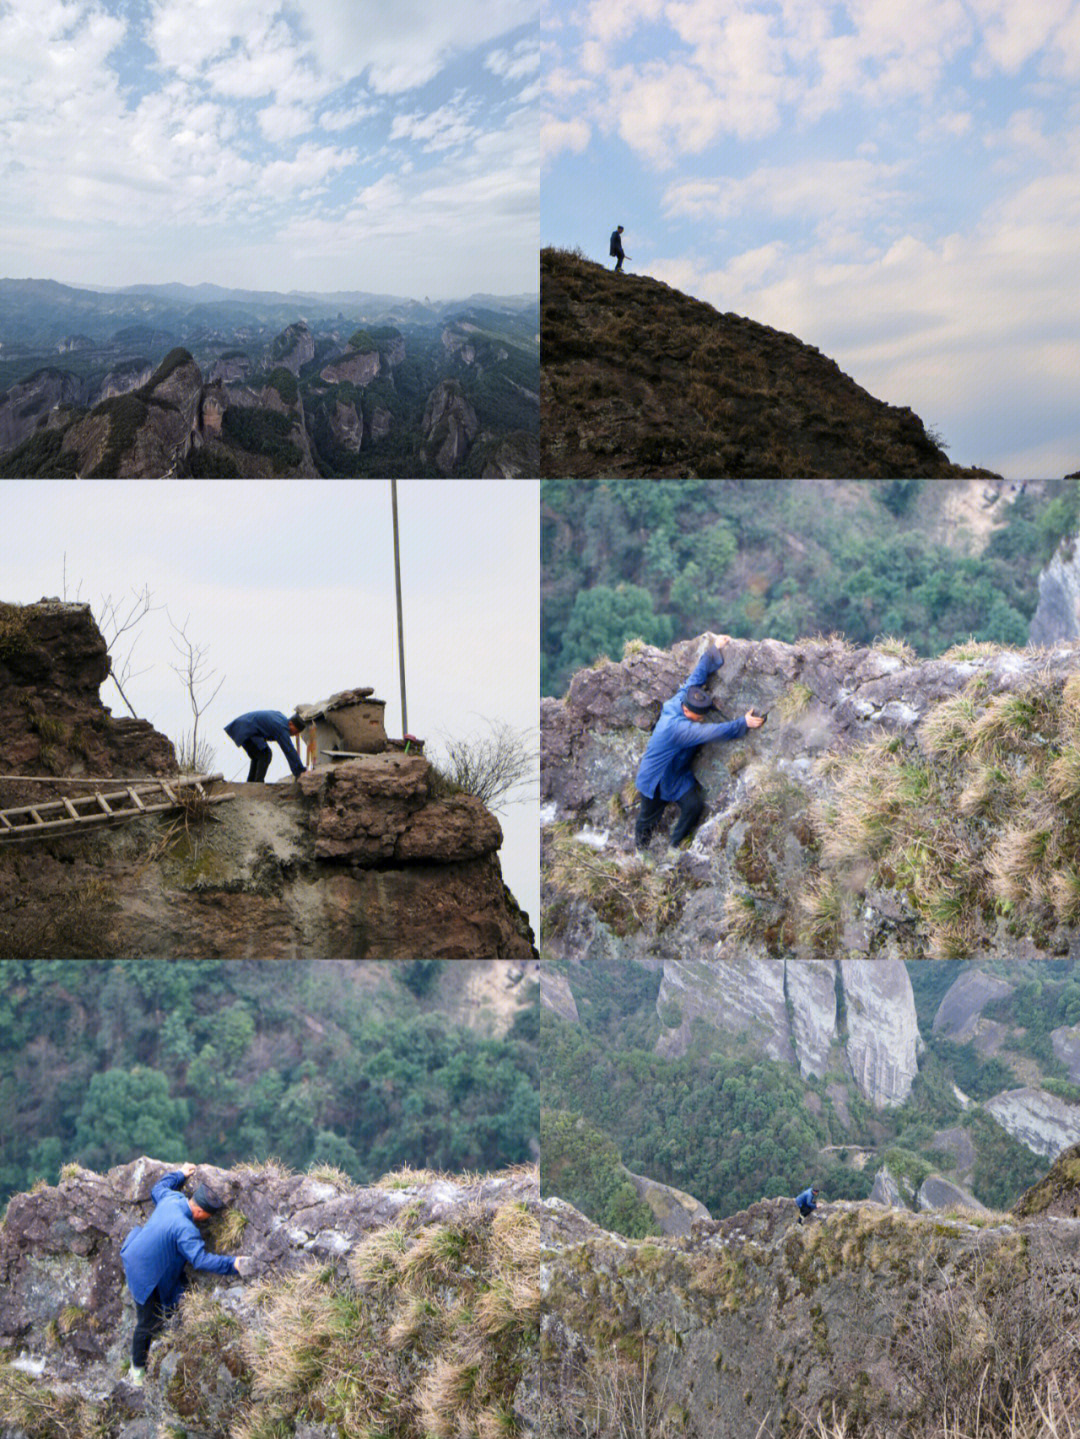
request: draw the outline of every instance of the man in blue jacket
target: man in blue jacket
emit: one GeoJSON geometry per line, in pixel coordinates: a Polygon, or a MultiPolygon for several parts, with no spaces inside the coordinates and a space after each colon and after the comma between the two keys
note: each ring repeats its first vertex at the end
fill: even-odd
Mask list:
{"type": "Polygon", "coordinates": [[[147,1353],[152,1339],[163,1327],[170,1311],[177,1306],[186,1285],[185,1262],[200,1270],[226,1275],[250,1275],[254,1263],[250,1258],[219,1255],[207,1252],[197,1226],[225,1206],[204,1184],[197,1185],[190,1201],[179,1189],[194,1170],[194,1164],[185,1164],[182,1169],[165,1175],[151,1190],[156,1208],[146,1224],[127,1233],[120,1250],[127,1282],[135,1301],[137,1318],[132,1344],[132,1361],[128,1381],[137,1387],[144,1383],[147,1353]]]}
{"type": "Polygon", "coordinates": [[[804,1219],[808,1218],[817,1209],[817,1196],[820,1191],[811,1186],[797,1196],[795,1201],[800,1213],[799,1224],[803,1223],[804,1219]]]}
{"type": "Polygon", "coordinates": [[[305,771],[292,739],[302,732],[304,725],[299,715],[295,714],[288,720],[283,713],[275,711],[256,711],[241,715],[224,727],[227,735],[248,754],[251,761],[247,782],[263,782],[271,759],[268,741],[273,740],[280,746],[296,779],[305,771]]]}
{"type": "Polygon", "coordinates": [[[636,785],[640,798],[635,834],[636,849],[644,852],[668,802],[678,802],[680,813],[669,840],[673,852],[698,821],[705,806],[704,792],[692,774],[692,762],[697,746],[716,740],[733,740],[762,725],[765,718],[750,711],[741,719],[720,723],[707,723],[713,700],[703,686],[705,679],[724,664],[722,650],[730,642],[730,635],[715,636],[683,686],[664,705],[636,774],[636,785]]]}

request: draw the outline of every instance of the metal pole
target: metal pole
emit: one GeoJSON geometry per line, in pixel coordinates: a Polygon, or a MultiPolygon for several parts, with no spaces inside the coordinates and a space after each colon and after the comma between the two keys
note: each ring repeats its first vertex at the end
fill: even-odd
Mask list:
{"type": "Polygon", "coordinates": [[[403,625],[400,572],[398,517],[396,480],[391,479],[391,485],[394,543],[394,556],[398,635],[399,667],[402,716],[402,730],[403,738],[408,734],[403,637],[403,625]]]}

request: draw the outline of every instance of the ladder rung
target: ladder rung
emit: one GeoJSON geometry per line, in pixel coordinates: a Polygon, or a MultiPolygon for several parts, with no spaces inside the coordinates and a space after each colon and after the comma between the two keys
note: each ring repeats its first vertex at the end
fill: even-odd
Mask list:
{"type": "Polygon", "coordinates": [[[66,797],[62,797],[62,802],[73,819],[79,819],[80,817],[70,799],[66,797]]]}
{"type": "Polygon", "coordinates": [[[94,797],[98,802],[101,808],[106,815],[112,815],[113,812],[103,795],[97,792],[94,797]]]}
{"type": "Polygon", "coordinates": [[[129,787],[127,791],[135,806],[139,810],[144,810],[145,806],[139,796],[134,789],[129,787]]]}

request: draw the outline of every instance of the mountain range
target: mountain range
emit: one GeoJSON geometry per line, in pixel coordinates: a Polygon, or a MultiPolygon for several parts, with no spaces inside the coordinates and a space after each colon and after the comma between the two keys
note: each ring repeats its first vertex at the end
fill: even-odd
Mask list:
{"type": "Polygon", "coordinates": [[[0,281],[0,444],[0,472],[10,475],[182,476],[279,475],[516,476],[537,470],[539,354],[537,305],[526,297],[474,297],[458,304],[421,302],[376,295],[288,296],[175,285],[105,293],[75,290],[49,281],[0,281]]]}

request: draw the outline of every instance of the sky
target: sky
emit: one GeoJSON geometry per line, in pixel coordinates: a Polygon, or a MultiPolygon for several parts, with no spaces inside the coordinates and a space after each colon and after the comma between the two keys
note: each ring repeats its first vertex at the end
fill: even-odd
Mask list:
{"type": "Polygon", "coordinates": [[[621,222],[628,271],[651,275],[709,303],[796,335],[821,350],[878,399],[910,407],[944,440],[955,463],[986,466],[1010,478],[1059,477],[1080,468],[1080,286],[1076,282],[1080,205],[1080,0],[623,0],[543,0],[541,243],[580,250],[608,265],[608,235],[621,222]]]}
{"type": "Polygon", "coordinates": [[[474,292],[535,294],[538,287],[538,0],[458,0],[452,7],[419,0],[110,0],[0,0],[0,277],[47,278],[90,288],[173,282],[283,291],[357,289],[433,300],[462,298],[474,292]]]}
{"type": "MultiPolygon", "coordinates": [[[[249,760],[222,730],[237,715],[255,709],[291,710],[352,687],[369,686],[384,700],[387,735],[402,735],[389,480],[265,481],[4,481],[6,555],[0,601],[23,604],[57,596],[65,598],[86,600],[98,614],[105,595],[119,601],[149,586],[155,607],[139,627],[125,691],[137,712],[173,741],[193,726],[184,685],[173,671],[172,619],[205,651],[208,689],[223,678],[221,689],[198,723],[215,750],[212,770],[231,780],[246,780],[249,760]]],[[[490,735],[489,721],[504,722],[536,743],[539,706],[539,513],[537,481],[400,481],[398,499],[408,728],[437,760],[447,740],[490,735]]],[[[500,857],[504,880],[539,930],[539,761],[524,799],[495,812],[505,835],[500,857]]],[[[116,718],[129,714],[110,678],[100,696],[116,718]]],[[[268,782],[290,775],[279,749],[273,746],[268,782]]]]}

